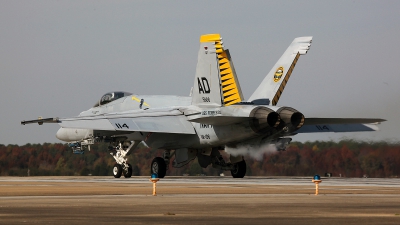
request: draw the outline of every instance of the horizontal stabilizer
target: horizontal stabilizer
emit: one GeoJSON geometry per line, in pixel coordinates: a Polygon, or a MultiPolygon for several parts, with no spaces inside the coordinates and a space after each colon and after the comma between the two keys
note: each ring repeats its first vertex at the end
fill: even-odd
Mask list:
{"type": "Polygon", "coordinates": [[[376,125],[370,124],[323,124],[319,125],[305,125],[295,132],[298,133],[311,133],[332,132],[336,132],[334,133],[343,132],[355,132],[374,131],[378,131],[379,129],[376,125]]]}
{"type": "Polygon", "coordinates": [[[303,127],[296,131],[296,133],[309,133],[332,132],[355,132],[372,131],[376,131],[380,129],[375,125],[386,120],[378,118],[306,118],[303,127]]]}
{"type": "Polygon", "coordinates": [[[312,125],[331,124],[367,124],[378,123],[386,121],[387,120],[376,118],[306,118],[305,121],[305,125],[312,125]]]}

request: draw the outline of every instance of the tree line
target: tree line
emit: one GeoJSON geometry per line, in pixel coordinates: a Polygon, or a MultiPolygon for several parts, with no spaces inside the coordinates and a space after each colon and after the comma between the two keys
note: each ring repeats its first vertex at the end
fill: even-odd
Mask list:
{"type": "MultiPolygon", "coordinates": [[[[339,142],[294,142],[284,151],[264,154],[262,160],[255,160],[249,156],[245,156],[247,167],[247,176],[310,176],[318,174],[332,173],[333,176],[352,177],[400,177],[400,144],[383,142],[360,142],[349,140],[344,140],[339,142]]],[[[22,146],[14,145],[0,145],[0,175],[5,176],[73,176],[80,175],[85,176],[89,175],[96,176],[112,176],[112,168],[116,162],[109,153],[107,144],[97,144],[92,146],[90,151],[86,150],[85,154],[73,154],[71,149],[66,144],[54,143],[46,143],[42,144],[27,144],[22,146]]],[[[154,157],[162,155],[163,151],[143,148],[136,150],[128,157],[128,161],[133,167],[133,176],[150,176],[150,164],[154,157]]],[[[167,176],[198,175],[216,176],[223,172],[210,167],[203,169],[196,160],[181,168],[167,170],[167,176]]],[[[227,154],[222,151],[224,158],[229,158],[227,154]]],[[[224,171],[225,175],[230,176],[229,171],[224,171]]]]}

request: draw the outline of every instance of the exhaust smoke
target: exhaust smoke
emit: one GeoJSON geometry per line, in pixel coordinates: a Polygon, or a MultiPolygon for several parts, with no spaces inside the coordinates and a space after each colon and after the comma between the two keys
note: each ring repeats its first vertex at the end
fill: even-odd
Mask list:
{"type": "Polygon", "coordinates": [[[265,154],[271,154],[277,152],[277,148],[276,148],[275,144],[266,144],[258,146],[250,145],[239,145],[235,148],[225,146],[225,152],[231,155],[236,156],[242,155],[245,156],[249,156],[254,159],[259,161],[263,160],[264,153],[265,154]]]}

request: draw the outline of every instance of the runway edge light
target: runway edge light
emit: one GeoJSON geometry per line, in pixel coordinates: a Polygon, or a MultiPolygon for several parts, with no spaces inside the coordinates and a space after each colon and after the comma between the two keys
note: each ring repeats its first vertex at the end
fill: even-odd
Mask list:
{"type": "Polygon", "coordinates": [[[152,173],[151,176],[150,180],[153,184],[153,194],[151,195],[155,196],[157,195],[156,192],[156,184],[158,180],[159,182],[158,174],[154,173],[152,173]]]}
{"type": "Polygon", "coordinates": [[[321,176],[317,174],[315,175],[314,176],[312,180],[313,184],[314,182],[316,186],[316,190],[315,195],[318,195],[319,193],[319,183],[323,182],[322,181],[320,177],[321,176]]]}

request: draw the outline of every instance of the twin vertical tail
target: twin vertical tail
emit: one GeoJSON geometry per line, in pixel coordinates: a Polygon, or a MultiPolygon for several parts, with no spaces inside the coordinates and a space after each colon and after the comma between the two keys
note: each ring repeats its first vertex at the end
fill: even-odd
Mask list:
{"type": "Polygon", "coordinates": [[[234,104],[242,101],[243,97],[230,54],[228,49],[225,50],[223,44],[222,39],[219,34],[208,34],[200,36],[200,47],[198,55],[198,61],[196,69],[196,73],[192,95],[192,105],[207,106],[211,107],[226,106],[234,104]]]}
{"type": "Polygon", "coordinates": [[[280,97],[289,79],[298,60],[301,55],[305,55],[308,51],[311,45],[312,37],[297,37],[293,41],[284,53],[271,70],[267,75],[259,86],[249,99],[248,101],[256,104],[265,105],[277,105],[280,97]]]}

